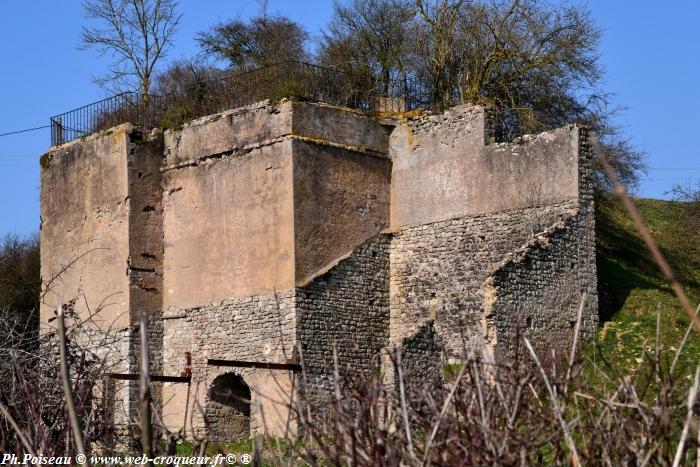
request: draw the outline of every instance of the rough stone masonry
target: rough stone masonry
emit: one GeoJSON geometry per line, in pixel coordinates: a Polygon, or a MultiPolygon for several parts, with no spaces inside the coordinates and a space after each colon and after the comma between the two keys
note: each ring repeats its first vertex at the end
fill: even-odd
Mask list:
{"type": "MultiPolygon", "coordinates": [[[[516,336],[526,336],[542,349],[570,346],[578,310],[582,307],[582,334],[592,335],[597,324],[597,308],[591,156],[586,129],[574,125],[507,143],[492,143],[490,114],[482,107],[458,106],[441,114],[399,115],[382,120],[328,105],[283,100],[278,103],[263,102],[199,119],[177,129],[146,131],[127,124],[52,148],[42,158],[41,209],[42,277],[50,280],[42,313],[43,332],[50,332],[55,303],[71,303],[78,314],[91,314],[98,330],[119,335],[119,345],[107,350],[115,372],[138,372],[138,324],[142,313],[147,314],[152,372],[168,376],[182,375],[186,353],[191,355],[191,383],[163,383],[156,391],[164,421],[171,428],[227,440],[262,432],[275,435],[294,428],[285,401],[297,390],[321,395],[333,383],[330,369],[335,351],[342,374],[370,370],[385,350],[401,347],[409,384],[416,386],[442,375],[442,366],[476,355],[494,362],[508,357],[518,344],[516,336]],[[302,360],[306,371],[304,382],[295,371],[302,360]]],[[[125,386],[110,391],[124,423],[134,414],[133,389],[125,386]]]]}

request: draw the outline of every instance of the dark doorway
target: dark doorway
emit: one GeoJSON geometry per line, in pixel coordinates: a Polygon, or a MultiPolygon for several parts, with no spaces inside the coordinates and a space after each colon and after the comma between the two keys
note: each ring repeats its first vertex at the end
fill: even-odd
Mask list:
{"type": "Polygon", "coordinates": [[[250,437],[250,403],[251,393],[249,388],[240,376],[232,373],[226,373],[215,378],[210,389],[206,409],[206,416],[211,435],[213,441],[224,442],[233,441],[250,437]]]}

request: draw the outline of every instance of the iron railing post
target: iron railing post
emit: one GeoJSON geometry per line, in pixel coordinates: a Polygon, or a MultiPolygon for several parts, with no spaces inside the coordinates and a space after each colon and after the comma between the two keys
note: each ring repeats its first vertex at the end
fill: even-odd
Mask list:
{"type": "Polygon", "coordinates": [[[62,117],[60,116],[59,115],[56,121],[56,145],[60,145],[63,144],[63,134],[62,117]]]}

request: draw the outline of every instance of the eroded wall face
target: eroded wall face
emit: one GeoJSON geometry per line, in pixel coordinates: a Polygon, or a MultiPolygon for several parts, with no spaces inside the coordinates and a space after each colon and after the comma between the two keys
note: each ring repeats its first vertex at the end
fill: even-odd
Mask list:
{"type": "Polygon", "coordinates": [[[559,349],[570,344],[579,303],[584,295],[588,297],[583,316],[583,333],[590,333],[597,321],[596,277],[590,155],[586,153],[586,141],[580,141],[578,127],[566,127],[506,144],[483,144],[478,108],[448,111],[444,116],[420,119],[398,127],[391,147],[393,164],[392,192],[391,297],[391,343],[402,346],[413,361],[407,363],[409,373],[430,374],[425,362],[433,358],[435,367],[445,358],[459,361],[469,355],[481,355],[491,362],[512,356],[517,336],[528,336],[542,348],[556,344],[559,349]],[[534,248],[544,231],[547,247],[534,248]]]}
{"type": "Polygon", "coordinates": [[[540,208],[519,209],[478,216],[471,216],[424,225],[408,227],[395,234],[391,246],[391,340],[397,344],[420,331],[426,325],[433,325],[449,357],[461,359],[466,351],[481,354],[486,342],[489,330],[483,321],[484,282],[496,267],[506,256],[526,243],[534,234],[574,213],[577,206],[573,202],[540,208]]]}
{"type": "MultiPolygon", "coordinates": [[[[281,435],[290,427],[287,407],[296,377],[290,371],[208,366],[208,358],[263,363],[297,361],[300,344],[314,398],[331,387],[334,347],[342,375],[371,370],[381,350],[396,344],[403,349],[406,379],[425,384],[442,377],[442,358],[462,359],[466,350],[492,359],[512,353],[515,334],[531,336],[537,345],[569,344],[580,296],[587,294],[582,329],[591,334],[596,322],[595,261],[590,156],[582,130],[571,126],[508,144],[485,144],[487,119],[481,108],[459,107],[439,116],[422,117],[401,123],[389,136],[390,128],[361,115],[320,105],[284,101],[277,105],[262,104],[207,117],[180,129],[149,137],[122,129],[58,149],[42,172],[42,275],[51,276],[74,255],[89,252],[71,267],[48,297],[70,300],[70,293],[84,293],[92,310],[95,301],[109,299],[106,317],[121,327],[121,341],[116,343],[124,371],[138,372],[138,327],[131,326],[143,312],[147,312],[153,372],[179,376],[188,351],[192,357],[192,383],[159,385],[154,396],[163,402],[164,421],[173,431],[186,426],[203,435],[206,423],[195,403],[207,408],[214,378],[229,373],[239,375],[251,394],[250,421],[239,420],[237,426],[281,435]]],[[[135,408],[136,388],[123,387],[114,405],[124,405],[124,421],[135,408]]],[[[227,411],[212,404],[211,415],[220,426],[227,411]]],[[[50,308],[44,308],[41,319],[48,319],[50,308]]]]}
{"type": "Polygon", "coordinates": [[[160,169],[164,149],[162,135],[158,132],[148,135],[133,132],[130,147],[127,158],[129,197],[129,222],[128,226],[129,244],[129,256],[127,262],[130,287],[129,306],[132,324],[138,322],[143,311],[152,319],[159,318],[162,309],[163,279],[163,207],[162,202],[163,194],[160,169]]]}
{"type": "MultiPolygon", "coordinates": [[[[205,428],[204,420],[194,404],[195,398],[204,408],[208,399],[208,392],[215,377],[230,372],[241,376],[250,389],[253,402],[251,408],[251,434],[263,430],[263,415],[269,428],[283,425],[289,412],[281,402],[288,401],[291,394],[291,376],[289,372],[260,369],[219,367],[207,365],[207,359],[231,360],[268,363],[284,363],[294,357],[296,342],[296,326],[295,295],[294,290],[272,294],[225,300],[196,308],[167,312],[164,318],[164,335],[163,346],[166,350],[163,369],[166,374],[180,374],[184,366],[184,352],[190,352],[192,357],[192,386],[189,393],[188,421],[186,425],[188,430],[192,427],[203,433],[205,428]],[[283,389],[277,386],[278,380],[283,389]]],[[[164,384],[163,393],[165,423],[172,429],[179,429],[183,426],[188,392],[187,384],[164,384]]]]}
{"type": "Polygon", "coordinates": [[[42,224],[41,232],[42,278],[50,283],[42,309],[43,323],[53,314],[52,308],[58,301],[75,303],[75,308],[84,319],[89,314],[96,314],[95,321],[101,328],[124,329],[131,323],[130,310],[159,311],[161,302],[160,271],[162,260],[160,161],[162,154],[162,138],[157,134],[147,136],[129,125],[123,125],[112,130],[57,149],[43,157],[41,198],[42,224]]]}
{"type": "Polygon", "coordinates": [[[497,355],[513,355],[518,345],[516,336],[521,335],[529,339],[538,352],[550,352],[554,349],[562,355],[568,354],[578,322],[580,337],[584,339],[594,336],[598,323],[597,274],[595,256],[595,219],[593,199],[593,157],[586,129],[577,129],[572,135],[574,151],[579,160],[580,180],[580,193],[576,213],[531,239],[527,244],[515,251],[497,267],[485,285],[486,293],[489,297],[485,302],[487,324],[491,330],[497,355]]]}
{"type": "Polygon", "coordinates": [[[443,114],[420,118],[398,125],[392,134],[390,142],[390,152],[393,164],[391,206],[391,224],[393,228],[409,225],[426,224],[447,219],[526,207],[560,203],[578,197],[578,180],[577,159],[571,149],[571,141],[566,128],[544,133],[516,144],[485,144],[487,117],[482,107],[460,106],[449,110],[443,114]]]}
{"type": "Polygon", "coordinates": [[[165,154],[168,166],[176,165],[217,155],[229,154],[235,150],[241,150],[280,138],[291,133],[292,125],[292,101],[283,101],[276,105],[270,105],[264,102],[254,105],[220,113],[199,119],[180,129],[165,131],[165,154]]]}
{"type": "MultiPolygon", "coordinates": [[[[386,157],[388,128],[365,116],[320,105],[284,102],[274,106],[258,106],[205,118],[180,130],[165,133],[168,165],[163,168],[164,190],[164,229],[163,372],[177,375],[182,369],[185,351],[192,354],[192,382],[187,427],[204,430],[204,419],[192,406],[195,396],[203,408],[212,401],[208,392],[215,377],[230,372],[240,375],[251,390],[250,433],[267,430],[282,435],[287,428],[289,412],[283,404],[290,399],[294,375],[289,371],[207,366],[208,358],[263,363],[282,363],[296,359],[298,334],[304,328],[297,321],[303,307],[307,322],[328,325],[335,319],[349,323],[351,310],[357,327],[353,347],[345,346],[351,362],[364,362],[386,344],[388,321],[387,299],[388,251],[384,247],[384,270],[375,270],[381,255],[365,266],[347,270],[340,266],[350,287],[343,292],[333,284],[331,297],[323,297],[318,287],[309,289],[320,304],[311,306],[295,291],[298,285],[313,282],[314,278],[388,225],[390,162],[386,157]],[[376,285],[362,291],[358,288],[382,279],[374,275],[384,276],[383,296],[376,298],[376,285]]],[[[176,430],[184,426],[187,385],[165,384],[163,390],[165,422],[176,430]]],[[[331,340],[344,333],[339,331],[320,342],[327,357],[331,340]]],[[[225,417],[226,410],[214,403],[210,417],[225,417]]],[[[217,427],[226,421],[216,419],[217,427]]]]}
{"type": "Polygon", "coordinates": [[[103,300],[108,300],[108,306],[102,316],[105,321],[115,321],[119,328],[128,325],[128,279],[126,273],[128,253],[128,189],[126,160],[128,139],[125,128],[120,128],[112,134],[93,138],[81,144],[74,144],[43,157],[41,177],[41,280],[50,282],[41,313],[42,325],[46,325],[49,318],[54,316],[53,307],[59,302],[67,303],[74,300],[81,316],[87,316],[86,298],[90,309],[97,309],[103,300]],[[123,265],[119,269],[113,265],[123,265]]]}
{"type": "Polygon", "coordinates": [[[344,149],[299,141],[293,141],[294,193],[296,281],[299,285],[305,283],[324,269],[329,267],[366,240],[388,227],[389,209],[389,195],[391,164],[387,157],[360,153],[344,149]]]}
{"type": "MultiPolygon", "coordinates": [[[[142,313],[147,314],[150,362],[153,373],[161,373],[162,349],[162,326],[160,319],[162,300],[162,219],[160,167],[164,144],[160,132],[146,134],[127,124],[77,142],[59,147],[43,157],[41,205],[43,222],[41,235],[42,277],[47,281],[57,277],[49,286],[42,308],[42,320],[47,331],[56,327],[55,321],[47,322],[53,315],[53,307],[59,302],[72,305],[83,320],[92,317],[76,336],[103,358],[106,373],[138,373],[140,353],[138,324],[142,313]]],[[[135,385],[113,380],[100,390],[107,391],[106,408],[115,425],[116,432],[125,435],[136,411],[138,397],[135,385]]],[[[154,399],[159,401],[160,393],[157,387],[153,390],[154,399]]]]}
{"type": "Polygon", "coordinates": [[[283,141],[264,146],[244,153],[206,160],[197,164],[168,169],[164,173],[164,310],[196,307],[219,300],[288,290],[294,287],[294,232],[291,142],[283,141]]]}
{"type": "Polygon", "coordinates": [[[293,102],[292,130],[291,134],[303,140],[336,144],[345,149],[362,152],[371,152],[381,154],[387,154],[389,138],[393,128],[382,124],[375,119],[369,117],[360,112],[336,108],[328,105],[299,102],[293,102]]]}

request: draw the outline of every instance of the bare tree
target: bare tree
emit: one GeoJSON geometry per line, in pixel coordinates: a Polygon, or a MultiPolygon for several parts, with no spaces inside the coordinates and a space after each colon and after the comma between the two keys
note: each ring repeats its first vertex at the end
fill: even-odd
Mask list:
{"type": "Polygon", "coordinates": [[[585,6],[565,4],[557,6],[538,0],[522,0],[466,2],[459,0],[418,0],[416,4],[421,18],[416,37],[416,67],[429,77],[436,99],[449,104],[456,100],[514,112],[517,123],[524,131],[535,132],[576,119],[580,120],[592,108],[590,104],[605,95],[598,87],[604,74],[598,60],[598,46],[601,33],[585,6]]]}
{"type": "Polygon", "coordinates": [[[685,184],[677,184],[668,192],[665,194],[670,194],[674,200],[683,202],[688,204],[690,208],[690,216],[692,221],[696,224],[700,222],[700,181],[696,181],[695,186],[689,182],[685,184]]]}
{"type": "MultiPolygon", "coordinates": [[[[599,61],[599,44],[602,33],[584,4],[568,3],[557,5],[541,0],[501,0],[466,2],[459,0],[416,0],[421,21],[416,29],[416,50],[415,54],[417,73],[429,77],[428,83],[435,101],[449,105],[460,102],[484,105],[496,112],[496,130],[501,139],[506,140],[524,133],[535,133],[570,123],[580,123],[591,127],[607,150],[618,177],[631,186],[636,185],[638,173],[644,169],[643,154],[635,150],[613,121],[618,110],[609,106],[609,94],[604,88],[604,71],[599,61]]],[[[600,188],[611,188],[610,181],[599,167],[595,176],[600,188]]]]}
{"type": "Polygon", "coordinates": [[[700,205],[700,181],[693,185],[689,182],[685,184],[677,184],[666,194],[671,194],[675,200],[685,202],[696,204],[700,205]]]}
{"type": "Polygon", "coordinates": [[[15,235],[8,235],[0,238],[0,319],[14,324],[17,329],[22,328],[26,337],[35,336],[38,330],[38,320],[39,298],[41,288],[39,240],[38,235],[23,237],[15,235]]]}
{"type": "Polygon", "coordinates": [[[96,20],[101,23],[100,27],[83,28],[80,45],[81,49],[96,48],[100,57],[109,54],[113,59],[107,74],[95,80],[102,86],[117,91],[139,88],[145,104],[149,104],[151,86],[156,67],[165,56],[170,47],[183,15],[177,13],[177,0],[88,0],[83,3],[86,18],[96,20]]]}

